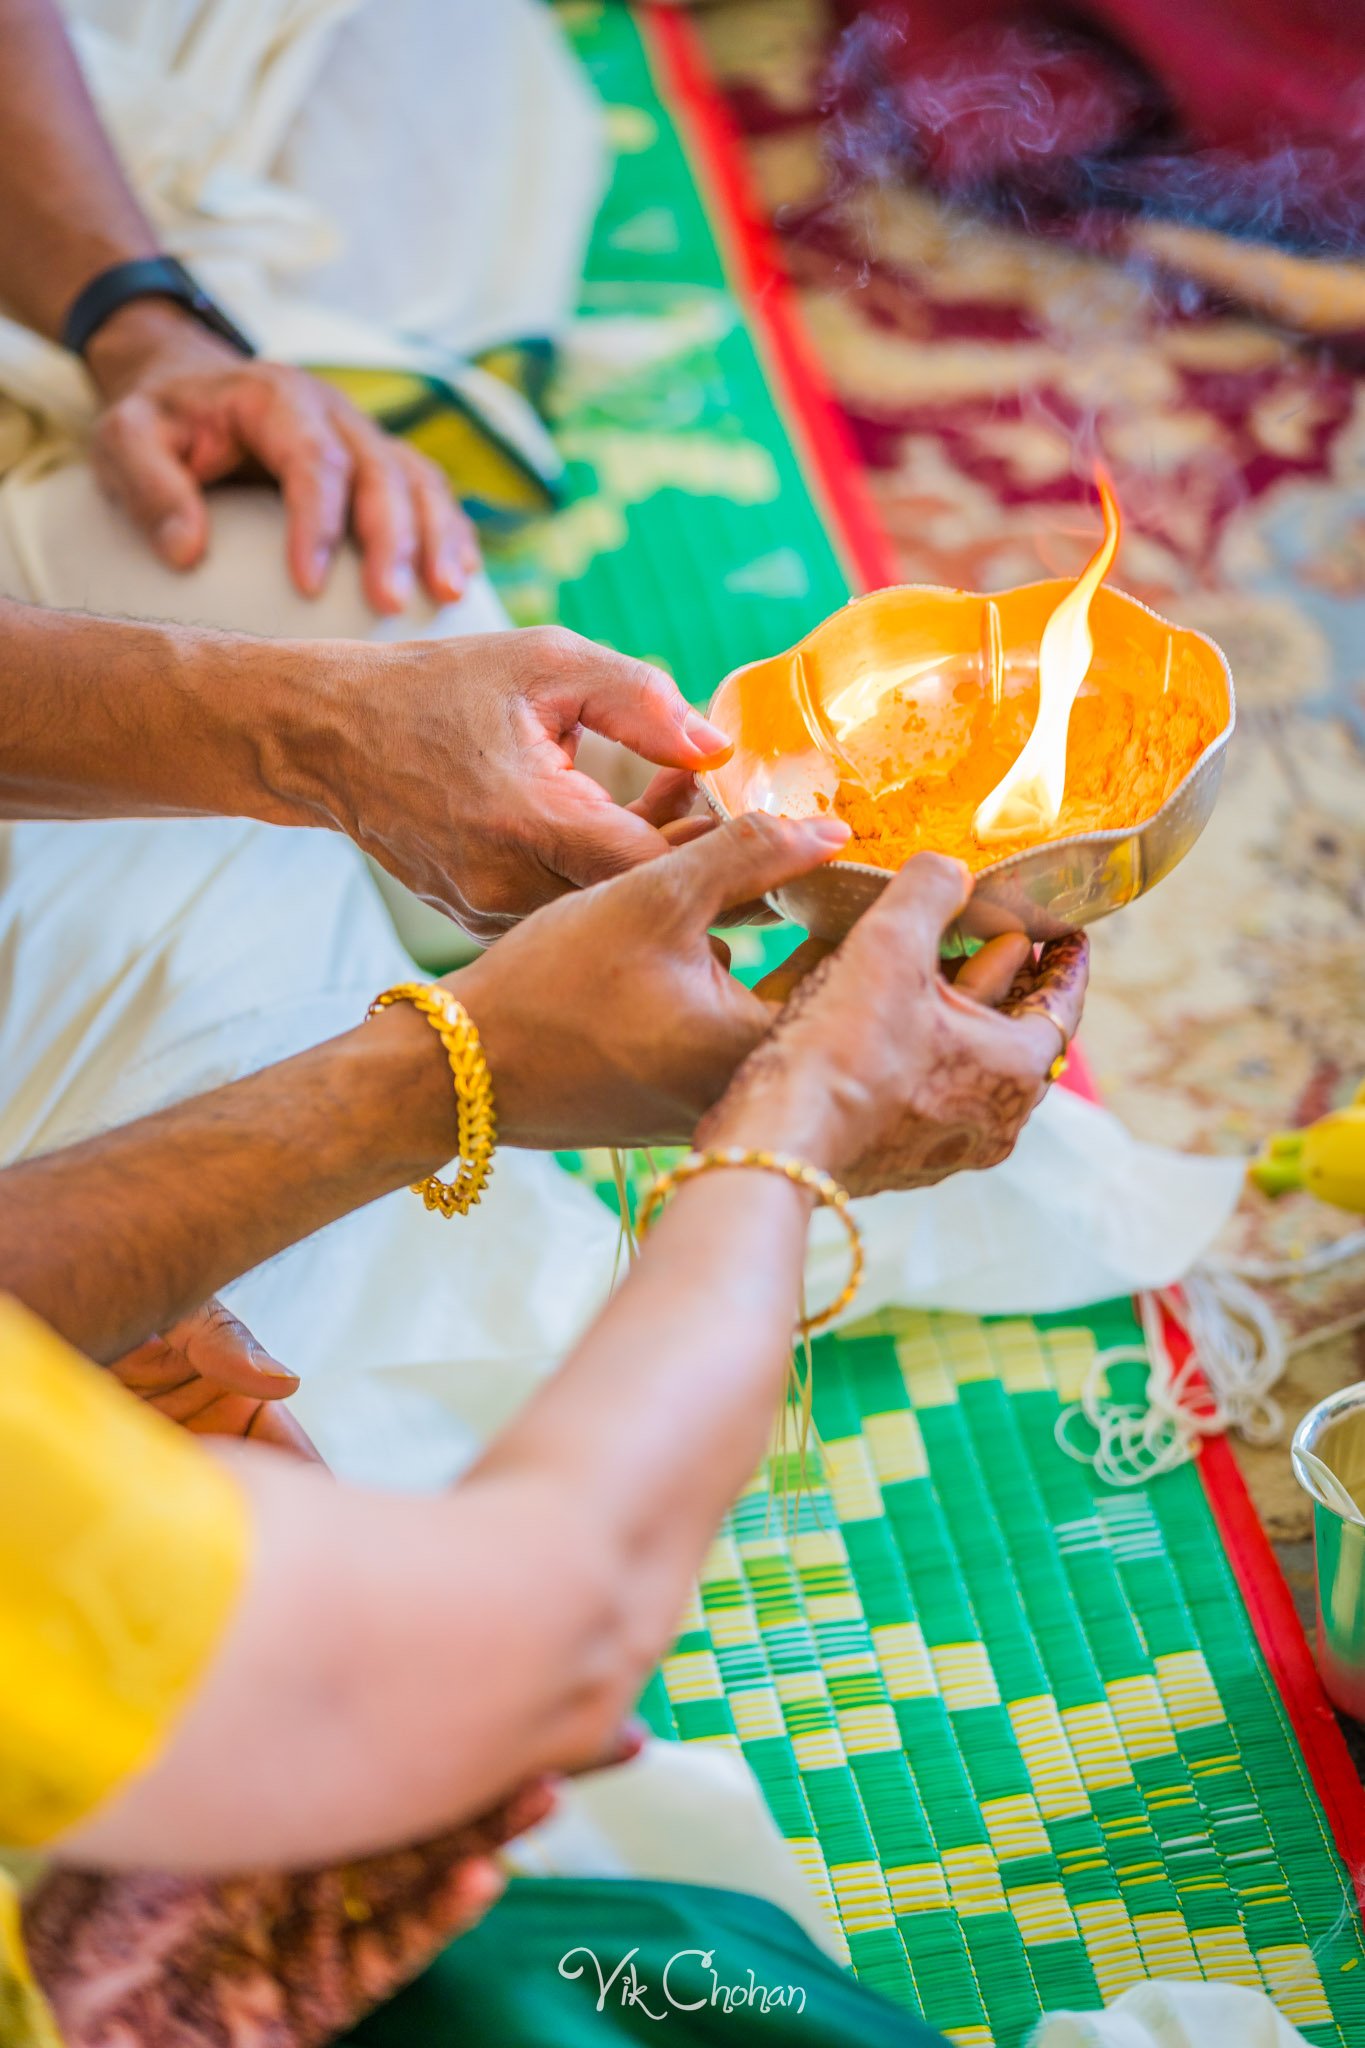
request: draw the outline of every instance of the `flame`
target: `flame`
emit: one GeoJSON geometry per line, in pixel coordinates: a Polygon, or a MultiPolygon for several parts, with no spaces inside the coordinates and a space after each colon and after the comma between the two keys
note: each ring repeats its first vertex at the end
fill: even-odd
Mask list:
{"type": "Polygon", "coordinates": [[[1097,470],[1096,477],[1104,518],[1104,539],[1074,585],[1046,622],[1039,649],[1039,706],[1035,724],[1020,755],[977,809],[973,822],[974,836],[984,844],[1049,829],[1058,819],[1064,794],[1068,729],[1074,701],[1089,670],[1095,649],[1088,619],[1093,598],[1113,562],[1121,536],[1120,512],[1109,478],[1097,470]]]}

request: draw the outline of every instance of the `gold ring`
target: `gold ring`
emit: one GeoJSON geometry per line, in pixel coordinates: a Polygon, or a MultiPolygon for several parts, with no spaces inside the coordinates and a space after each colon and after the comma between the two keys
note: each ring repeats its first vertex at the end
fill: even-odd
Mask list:
{"type": "Polygon", "coordinates": [[[1048,1071],[1047,1077],[1048,1083],[1055,1083],[1067,1069],[1069,1062],[1067,1054],[1065,1050],[1056,1057],[1048,1071]]]}
{"type": "Polygon", "coordinates": [[[1062,1042],[1062,1057],[1068,1052],[1071,1040],[1071,1033],[1063,1017],[1059,1015],[1047,990],[1039,990],[1029,993],[1011,1008],[1010,1014],[1017,1017],[1033,1014],[1043,1015],[1057,1030],[1062,1042]]]}

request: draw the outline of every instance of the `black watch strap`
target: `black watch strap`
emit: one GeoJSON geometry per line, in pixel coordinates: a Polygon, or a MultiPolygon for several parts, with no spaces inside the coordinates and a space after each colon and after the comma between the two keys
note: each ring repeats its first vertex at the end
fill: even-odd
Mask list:
{"type": "Polygon", "coordinates": [[[250,341],[208,295],[179,261],[169,255],[120,263],[98,274],[82,289],[67,314],[61,333],[62,344],[74,353],[83,354],[93,336],[112,315],[130,301],[151,297],[167,298],[183,306],[195,319],[248,358],[257,352],[250,341]]]}

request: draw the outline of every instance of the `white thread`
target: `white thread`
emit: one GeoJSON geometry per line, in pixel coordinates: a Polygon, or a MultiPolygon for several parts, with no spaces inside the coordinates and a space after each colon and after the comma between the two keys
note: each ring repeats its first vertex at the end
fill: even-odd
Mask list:
{"type": "Polygon", "coordinates": [[[1365,1251],[1365,1228],[1313,1251],[1276,1262],[1259,1261],[1254,1259],[1231,1259],[1221,1262],[1223,1269],[1245,1280],[1266,1283],[1294,1281],[1320,1273],[1365,1251]]]}
{"type": "Polygon", "coordinates": [[[1069,1456],[1092,1466],[1103,1483],[1118,1488],[1136,1486],[1193,1458],[1204,1438],[1234,1430],[1249,1444],[1266,1445],[1280,1440],[1284,1416],[1272,1393],[1292,1355],[1365,1323],[1365,1311],[1289,1342],[1272,1308],[1247,1281],[1304,1279],[1365,1252],[1365,1231],[1359,1231],[1322,1250],[1278,1265],[1252,1261],[1204,1262],[1194,1267],[1179,1288],[1138,1296],[1145,1344],[1119,1346],[1097,1353],[1089,1365],[1079,1400],[1063,1410],[1054,1426],[1057,1443],[1069,1456]],[[1110,1367],[1127,1362],[1147,1362],[1149,1375],[1142,1397],[1128,1402],[1114,1400],[1107,1385],[1110,1367]],[[1181,1366],[1174,1363],[1165,1336],[1166,1316],[1188,1337],[1191,1349],[1181,1366]],[[1072,1433],[1077,1421],[1086,1422],[1095,1437],[1093,1448],[1078,1443],[1072,1433]]]}

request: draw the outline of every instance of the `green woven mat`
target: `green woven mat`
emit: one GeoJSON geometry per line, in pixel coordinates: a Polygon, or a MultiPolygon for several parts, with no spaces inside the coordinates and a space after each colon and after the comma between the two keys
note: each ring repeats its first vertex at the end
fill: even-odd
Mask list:
{"type": "Polygon", "coordinates": [[[658,1732],[741,1744],[786,1835],[842,1927],[856,1972],[960,2041],[1015,2048],[1044,2009],[1095,2006],[1145,1975],[1209,1976],[1263,1987],[1313,2042],[1365,2041],[1365,1953],[1347,1882],[1293,1737],[1273,1691],[1196,1473],[1190,1467],[1138,1493],[1107,1494],[1056,1448],[1052,1426],[1098,1344],[1133,1341],[1138,1332],[1126,1303],[1050,1324],[899,1313],[816,1345],[817,1482],[789,1535],[760,1480],[743,1496],[704,1568],[697,1600],[646,1704],[658,1732]]]}
{"type": "MultiPolygon", "coordinates": [[[[804,478],[744,314],[730,285],[682,141],[658,93],[627,7],[567,0],[556,9],[605,105],[616,168],[592,238],[576,329],[547,399],[550,421],[567,464],[566,509],[504,542],[488,539],[489,568],[510,614],[520,625],[556,621],[668,669],[692,702],[705,703],[730,669],[793,643],[849,596],[849,577],[804,478]]],[[[785,957],[797,937],[792,931],[746,931],[733,935],[734,965],[752,975],[785,957]]]]}
{"type": "MultiPolygon", "coordinates": [[[[864,1978],[965,2043],[1015,2048],[1044,2008],[1094,2005],[1146,1974],[1209,1975],[1264,1987],[1314,2043],[1365,2044],[1365,1949],[1347,1878],[1261,1655],[1196,1472],[1188,1467],[1137,1493],[1106,1494],[1054,1445],[1053,1425],[1097,1345],[1137,1340],[1130,1309],[1119,1303],[1063,1320],[1000,1321],[900,1313],[816,1343],[815,1413],[824,1449],[815,1485],[790,1533],[756,1479],[715,1544],[682,1636],[644,1701],[660,1734],[740,1745],[864,1978]]],[[[572,503],[495,558],[504,597],[521,620],[553,617],[669,667],[692,700],[704,700],[730,667],[790,643],[848,594],[845,573],[802,477],[675,130],[625,7],[574,3],[559,10],[608,107],[618,162],[591,252],[579,337],[556,397],[556,429],[571,462],[572,503]]],[[[743,935],[746,972],[791,941],[743,935]]],[[[614,1201],[606,1154],[570,1161],[614,1201]]]]}
{"type": "MultiPolygon", "coordinates": [[[[708,1557],[677,1644],[641,1703],[656,1734],[740,1748],[861,1977],[965,2046],[1017,2048],[1044,2010],[1096,2007],[1145,1976],[1208,1977],[1262,1988],[1313,2043],[1365,2042],[1365,1947],[1350,1885],[1237,1588],[1196,1469],[1188,1466],[1139,1491],[1112,1493],[1057,1448],[1053,1429],[1062,1406],[1076,1398],[1096,1349],[1142,1341],[1129,1304],[1116,1301],[1070,1317],[995,1320],[894,1310],[814,1343],[814,1412],[819,1441],[806,1456],[807,1491],[792,1514],[773,1460],[744,1493],[708,1557]]],[[[616,1206],[606,1155],[585,1154],[573,1163],[616,1206]]],[[[1129,1398],[1143,1367],[1113,1370],[1113,1391],[1129,1398]]]]}
{"type": "MultiPolygon", "coordinates": [[[[1139,1491],[1109,1492],[1055,1444],[1058,1412],[1078,1395],[1096,1349],[1142,1342],[1130,1305],[1122,1300],[1066,1317],[1008,1320],[890,1311],[813,1344],[816,1444],[806,1456],[807,1491],[792,1514],[795,1456],[771,1460],[742,1496],[709,1556],[674,1651],[650,1685],[641,1708],[658,1735],[740,1747],[860,1976],[971,2048],[1017,2048],[1044,2010],[1103,2004],[1144,1976],[1208,1977],[1262,1988],[1313,2043],[1365,2043],[1365,1945],[1349,1879],[1267,1669],[1195,1467],[1186,1467],[1139,1491]]],[[[620,1207],[608,1153],[561,1155],[615,1209],[620,1207]]],[[[1129,1399],[1145,1368],[1113,1369],[1112,1391],[1129,1399]]],[[[647,1172],[637,1156],[627,1169],[633,1198],[647,1172]]]]}
{"type": "Polygon", "coordinates": [[[636,32],[624,7],[577,4],[559,9],[606,105],[618,163],[588,257],[580,318],[550,400],[556,436],[569,464],[567,508],[492,553],[492,567],[506,604],[521,623],[552,619],[667,667],[692,701],[706,701],[730,668],[790,644],[849,595],[848,579],[801,473],[740,307],[727,283],[706,214],[677,134],[654,89],[636,32]]]}

